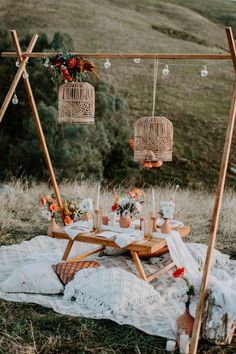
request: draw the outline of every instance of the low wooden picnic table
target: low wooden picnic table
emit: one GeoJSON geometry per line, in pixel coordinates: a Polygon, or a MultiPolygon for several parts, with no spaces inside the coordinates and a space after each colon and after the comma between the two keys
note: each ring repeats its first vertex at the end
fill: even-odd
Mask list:
{"type": "MultiPolygon", "coordinates": [[[[99,236],[94,232],[80,232],[72,239],[69,235],[64,232],[53,232],[53,237],[59,239],[65,239],[69,241],[64,252],[62,259],[64,261],[76,262],[96,253],[103,254],[106,247],[120,248],[113,239],[109,239],[101,236],[103,232],[99,232],[99,236]],[[98,245],[101,246],[97,248],[83,253],[73,258],[69,259],[68,258],[71,249],[75,241],[98,245]]],[[[140,277],[141,278],[146,281],[149,282],[157,278],[162,274],[170,269],[176,264],[172,261],[159,270],[150,275],[146,275],[143,268],[140,258],[145,259],[152,257],[160,256],[162,254],[168,252],[166,240],[162,238],[155,237],[149,240],[141,240],[135,241],[123,248],[130,252],[140,277]]],[[[190,233],[190,226],[185,226],[178,229],[180,236],[183,237],[190,233]]]]}

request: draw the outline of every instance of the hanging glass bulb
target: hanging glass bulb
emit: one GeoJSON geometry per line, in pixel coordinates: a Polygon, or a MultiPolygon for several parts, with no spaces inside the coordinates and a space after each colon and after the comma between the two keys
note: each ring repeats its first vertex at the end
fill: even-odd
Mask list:
{"type": "Polygon", "coordinates": [[[134,58],[133,61],[135,64],[139,64],[141,62],[141,58],[134,58]]]}
{"type": "Polygon", "coordinates": [[[15,63],[15,66],[19,68],[20,66],[19,60],[18,59],[15,63]]]}
{"type": "Polygon", "coordinates": [[[165,65],[162,71],[162,75],[164,76],[168,76],[169,72],[168,64],[165,64],[165,65]]]}
{"type": "Polygon", "coordinates": [[[16,94],[15,92],[12,99],[12,103],[15,105],[19,103],[17,102],[19,102],[16,94]]]}
{"type": "Polygon", "coordinates": [[[23,78],[26,79],[28,79],[29,76],[27,72],[24,72],[23,74],[23,78]]]}
{"type": "Polygon", "coordinates": [[[204,65],[202,70],[201,71],[201,76],[203,77],[207,77],[208,76],[208,72],[207,67],[208,66],[204,65]]]}
{"type": "Polygon", "coordinates": [[[108,58],[107,58],[104,64],[105,69],[110,69],[111,68],[111,64],[108,58]]]}

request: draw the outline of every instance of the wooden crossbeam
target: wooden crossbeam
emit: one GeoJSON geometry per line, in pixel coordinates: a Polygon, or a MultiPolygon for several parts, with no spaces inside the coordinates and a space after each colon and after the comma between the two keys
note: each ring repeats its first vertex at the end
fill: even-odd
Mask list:
{"type": "MultiPolygon", "coordinates": [[[[114,59],[132,59],[136,58],[145,59],[174,59],[179,60],[187,59],[222,60],[231,60],[231,53],[210,53],[206,54],[202,53],[185,53],[181,54],[175,53],[87,53],[71,52],[71,54],[80,56],[84,57],[95,58],[100,58],[107,59],[105,58],[114,59]]],[[[36,52],[30,53],[27,51],[22,53],[22,57],[41,58],[47,56],[54,56],[59,53],[53,52],[36,52]]],[[[16,52],[1,52],[0,55],[2,57],[14,57],[18,56],[16,52]]]]}

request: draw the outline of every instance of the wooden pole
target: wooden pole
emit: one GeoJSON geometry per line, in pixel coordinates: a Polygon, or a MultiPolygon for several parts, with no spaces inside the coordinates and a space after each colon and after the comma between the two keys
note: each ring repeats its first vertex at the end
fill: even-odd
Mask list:
{"type": "MultiPolygon", "coordinates": [[[[16,88],[21,77],[23,72],[24,72],[28,59],[27,57],[26,57],[21,60],[22,61],[19,60],[20,65],[15,76],[13,81],[1,107],[0,112],[0,122],[1,122],[3,117],[10,102],[16,88]]],[[[32,38],[27,51],[30,52],[32,51],[36,42],[38,38],[38,36],[36,33],[32,38]]]]}
{"type": "MultiPolygon", "coordinates": [[[[94,58],[98,58],[107,59],[105,58],[114,59],[132,59],[136,58],[145,59],[174,59],[178,60],[191,59],[201,59],[208,60],[206,59],[221,60],[232,60],[231,55],[227,53],[211,53],[207,54],[201,53],[185,53],[181,54],[171,53],[161,53],[163,54],[157,53],[86,53],[72,52],[71,54],[80,56],[85,57],[94,58]]],[[[30,53],[27,51],[22,53],[22,57],[41,58],[47,56],[54,56],[59,53],[53,52],[38,52],[30,53]]],[[[17,52],[0,52],[0,57],[17,57],[17,52]]]]}
{"type": "MultiPolygon", "coordinates": [[[[50,177],[55,193],[57,201],[59,207],[62,208],[62,203],[56,179],[52,165],[48,150],[45,139],[39,116],[34,98],[32,90],[26,69],[24,67],[24,72],[26,75],[24,79],[24,83],[25,87],[29,100],[33,114],[38,134],[47,165],[49,171],[50,177]]],[[[17,53],[20,62],[24,61],[24,59],[21,54],[21,50],[17,34],[15,30],[11,30],[11,34],[17,53]]]]}
{"type": "MultiPolygon", "coordinates": [[[[190,354],[196,354],[197,352],[198,342],[200,333],[201,325],[202,314],[204,307],[204,302],[206,289],[211,267],[212,256],[214,248],[218,226],[221,206],[225,183],[230,151],[235,121],[236,111],[236,77],[235,79],[233,93],[227,129],[223,153],[221,163],[221,165],[213,210],[208,245],[202,279],[198,303],[195,318],[191,343],[190,354]]],[[[235,47],[234,40],[231,28],[226,28],[226,32],[227,36],[232,59],[234,67],[236,74],[236,51],[235,47]]]]}

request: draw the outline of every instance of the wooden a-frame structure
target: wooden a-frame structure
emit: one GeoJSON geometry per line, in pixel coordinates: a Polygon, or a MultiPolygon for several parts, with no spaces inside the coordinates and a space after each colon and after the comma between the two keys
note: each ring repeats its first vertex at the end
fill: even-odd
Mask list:
{"type": "MultiPolygon", "coordinates": [[[[231,28],[227,26],[226,32],[229,48],[229,54],[163,54],[155,53],[151,54],[137,53],[72,53],[83,57],[98,58],[132,59],[136,58],[149,59],[172,59],[179,60],[184,59],[231,60],[235,71],[235,78],[231,105],[228,122],[218,181],[215,197],[209,236],[208,246],[199,297],[198,304],[196,312],[190,351],[193,354],[197,353],[198,342],[200,333],[202,315],[204,304],[204,298],[210,271],[212,256],[218,228],[220,212],[225,183],[230,151],[231,147],[236,113],[236,49],[231,28]]],[[[0,57],[17,57],[20,64],[13,81],[1,107],[0,112],[0,122],[1,122],[20,79],[23,74],[24,83],[26,91],[33,114],[40,141],[49,172],[52,185],[54,189],[58,205],[61,209],[62,203],[58,186],[47,147],[39,116],[27,72],[26,65],[29,58],[40,58],[57,54],[57,53],[32,52],[38,38],[37,33],[33,36],[26,52],[22,52],[16,31],[10,31],[16,52],[1,52],[0,57]]]]}

